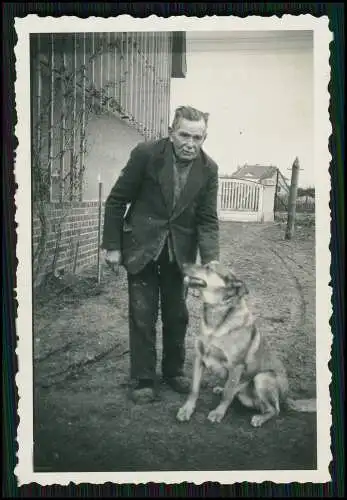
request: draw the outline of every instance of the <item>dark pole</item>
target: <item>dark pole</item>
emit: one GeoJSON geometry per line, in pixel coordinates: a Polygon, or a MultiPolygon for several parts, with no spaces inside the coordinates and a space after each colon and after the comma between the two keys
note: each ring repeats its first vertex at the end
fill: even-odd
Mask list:
{"type": "Polygon", "coordinates": [[[300,167],[298,158],[296,158],[293,164],[292,168],[292,172],[290,189],[288,205],[288,213],[287,226],[285,235],[285,239],[289,240],[293,237],[294,233],[295,220],[296,210],[296,205],[298,185],[298,179],[300,167]]]}
{"type": "Polygon", "coordinates": [[[99,193],[98,206],[98,248],[97,269],[97,281],[99,285],[101,281],[101,260],[100,256],[101,252],[101,226],[102,204],[102,183],[99,175],[98,180],[99,193]]]}
{"type": "Polygon", "coordinates": [[[275,218],[277,206],[278,200],[278,188],[279,174],[279,170],[277,167],[276,176],[276,186],[275,190],[274,205],[274,218],[275,218]]]}

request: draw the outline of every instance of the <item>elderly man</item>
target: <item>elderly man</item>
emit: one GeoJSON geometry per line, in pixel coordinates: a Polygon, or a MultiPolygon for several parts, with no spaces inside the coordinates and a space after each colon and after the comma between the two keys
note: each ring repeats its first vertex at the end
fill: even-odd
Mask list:
{"type": "Polygon", "coordinates": [[[131,153],[129,161],[124,168],[106,200],[102,248],[106,250],[105,260],[113,269],[122,264],[127,271],[128,283],[130,351],[130,376],[136,383],[132,391],[132,399],[136,402],[149,402],[156,398],[156,326],[158,315],[159,300],[163,328],[162,373],[164,381],[176,392],[189,392],[189,380],[184,376],[185,342],[188,319],[183,282],[182,263],[196,261],[198,249],[202,263],[219,260],[219,232],[217,212],[218,166],[201,148],[207,136],[208,114],[187,106],[182,106],[177,109],[167,138],[151,142],[140,143],[131,153]]]}

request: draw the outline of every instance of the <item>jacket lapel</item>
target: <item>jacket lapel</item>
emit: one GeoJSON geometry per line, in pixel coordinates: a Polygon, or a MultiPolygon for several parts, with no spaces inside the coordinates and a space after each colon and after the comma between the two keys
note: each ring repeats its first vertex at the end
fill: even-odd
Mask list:
{"type": "Polygon", "coordinates": [[[164,199],[169,213],[171,214],[173,208],[174,186],[173,162],[172,147],[170,141],[165,141],[163,149],[155,160],[155,164],[158,178],[161,188],[164,199]]]}

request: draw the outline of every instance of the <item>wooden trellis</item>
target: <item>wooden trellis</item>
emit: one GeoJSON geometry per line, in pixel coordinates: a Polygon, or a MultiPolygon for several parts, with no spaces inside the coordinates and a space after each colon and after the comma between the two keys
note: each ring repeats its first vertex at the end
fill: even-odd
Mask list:
{"type": "Polygon", "coordinates": [[[31,55],[32,59],[32,116],[33,130],[32,139],[37,161],[46,166],[46,171],[49,179],[47,197],[47,201],[69,201],[76,199],[81,201],[86,148],[86,130],[89,113],[103,110],[116,113],[125,119],[147,139],[159,138],[167,133],[169,122],[170,82],[172,70],[172,32],[124,32],[120,33],[52,33],[32,35],[31,55]]]}

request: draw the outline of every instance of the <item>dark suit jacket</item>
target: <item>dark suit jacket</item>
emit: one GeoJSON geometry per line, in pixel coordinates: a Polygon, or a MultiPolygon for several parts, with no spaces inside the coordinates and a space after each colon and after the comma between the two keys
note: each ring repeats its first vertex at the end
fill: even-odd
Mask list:
{"type": "Polygon", "coordinates": [[[121,172],[106,201],[105,208],[102,248],[109,250],[122,250],[122,263],[129,273],[137,273],[151,260],[155,257],[165,236],[171,234],[176,260],[180,266],[185,262],[195,262],[198,248],[202,263],[212,260],[219,260],[219,243],[217,210],[218,166],[202,151],[193,163],[185,185],[175,206],[173,207],[174,186],[172,145],[169,139],[163,139],[150,143],[141,143],[132,150],[128,163],[121,172]],[[130,207],[125,217],[126,207],[129,202],[130,207]]]}

